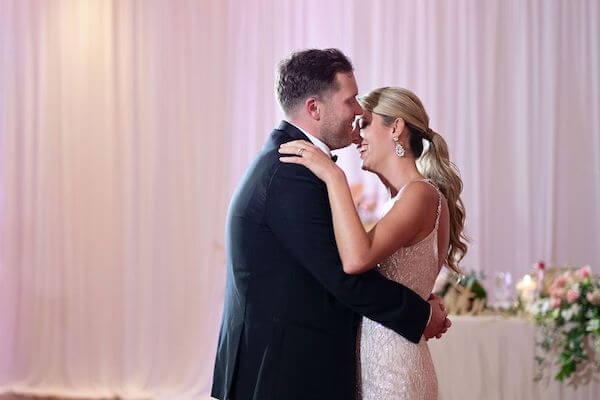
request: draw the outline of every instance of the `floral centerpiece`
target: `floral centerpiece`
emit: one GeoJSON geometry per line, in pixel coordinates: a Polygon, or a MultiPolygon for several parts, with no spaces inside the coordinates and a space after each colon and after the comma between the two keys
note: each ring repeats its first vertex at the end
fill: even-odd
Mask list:
{"type": "Polygon", "coordinates": [[[478,274],[474,271],[464,274],[458,274],[452,271],[439,275],[434,288],[433,292],[443,298],[444,304],[449,313],[454,315],[465,314],[476,315],[486,310],[487,292],[481,283],[484,278],[482,274],[478,274]]]}
{"type": "Polygon", "coordinates": [[[593,275],[590,267],[586,266],[575,270],[570,270],[554,275],[549,286],[539,291],[540,297],[529,306],[530,311],[539,327],[542,338],[538,343],[539,354],[536,358],[539,368],[537,379],[541,379],[545,368],[549,366],[549,359],[557,354],[559,370],[554,379],[560,381],[574,377],[580,372],[589,368],[596,369],[600,366],[595,359],[595,354],[600,354],[600,277],[593,275]]]}

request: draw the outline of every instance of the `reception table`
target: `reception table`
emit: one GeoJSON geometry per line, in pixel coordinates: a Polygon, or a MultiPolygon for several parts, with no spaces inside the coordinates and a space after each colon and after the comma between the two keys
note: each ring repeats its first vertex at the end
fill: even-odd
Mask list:
{"type": "Polygon", "coordinates": [[[566,384],[557,382],[547,373],[542,381],[534,382],[536,364],[534,359],[535,349],[535,327],[532,321],[525,319],[496,316],[450,316],[453,326],[441,340],[429,340],[429,346],[437,372],[440,396],[440,400],[558,400],[600,400],[600,384],[597,372],[586,385],[579,385],[576,389],[566,384]]]}

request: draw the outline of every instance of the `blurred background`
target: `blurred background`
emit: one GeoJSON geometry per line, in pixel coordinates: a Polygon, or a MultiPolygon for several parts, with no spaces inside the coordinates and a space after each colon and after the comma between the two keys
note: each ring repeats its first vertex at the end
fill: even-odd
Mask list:
{"type": "MultiPolygon", "coordinates": [[[[542,259],[548,266],[600,266],[600,2],[593,0],[404,0],[400,1],[318,0],[177,0],[173,1],[47,0],[0,0],[0,393],[91,398],[208,398],[224,291],[224,220],[231,192],[269,134],[283,116],[273,96],[273,81],[276,64],[296,49],[337,47],[351,58],[361,94],[382,85],[411,88],[423,101],[434,129],[447,139],[451,158],[462,173],[470,248],[461,268],[481,274],[492,298],[495,290],[514,292],[514,283],[542,259]]],[[[387,195],[376,178],[362,171],[354,146],[337,153],[368,219],[373,219],[387,195]]],[[[472,398],[517,398],[499,377],[500,390],[484,396],[487,384],[472,390],[472,398]]],[[[557,385],[551,396],[573,396],[557,385]]],[[[594,393],[588,387],[578,394],[591,399],[594,393]]]]}

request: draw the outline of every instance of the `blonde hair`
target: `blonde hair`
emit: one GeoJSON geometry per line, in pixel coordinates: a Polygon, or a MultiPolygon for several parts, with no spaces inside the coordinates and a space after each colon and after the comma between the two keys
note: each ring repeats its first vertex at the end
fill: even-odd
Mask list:
{"type": "Polygon", "coordinates": [[[409,140],[410,148],[416,159],[417,168],[422,175],[430,179],[437,185],[448,201],[450,225],[450,241],[447,255],[445,260],[448,267],[461,274],[458,265],[466,253],[468,239],[464,233],[465,213],[465,208],[460,196],[463,186],[458,170],[454,164],[450,161],[447,144],[442,136],[429,128],[429,117],[420,99],[411,91],[403,88],[395,87],[383,87],[374,90],[358,99],[363,109],[383,116],[385,126],[391,126],[397,118],[402,118],[409,131],[409,140]],[[423,138],[429,142],[428,150],[423,153],[423,138]]]}

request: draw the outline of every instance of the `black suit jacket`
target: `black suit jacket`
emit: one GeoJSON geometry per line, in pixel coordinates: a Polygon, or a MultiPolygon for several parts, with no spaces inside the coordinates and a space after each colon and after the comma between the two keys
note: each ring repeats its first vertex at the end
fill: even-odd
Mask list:
{"type": "Polygon", "coordinates": [[[212,396],[221,399],[287,400],[308,399],[346,400],[355,398],[356,372],[356,341],[359,318],[363,315],[384,325],[413,342],[418,342],[426,326],[430,309],[428,303],[406,287],[386,279],[374,270],[360,275],[348,275],[343,272],[335,241],[326,185],[302,165],[280,163],[278,149],[280,144],[297,139],[309,140],[299,129],[285,121],[272,134],[240,183],[232,199],[228,213],[226,235],[227,266],[226,295],[213,379],[212,396]]]}

